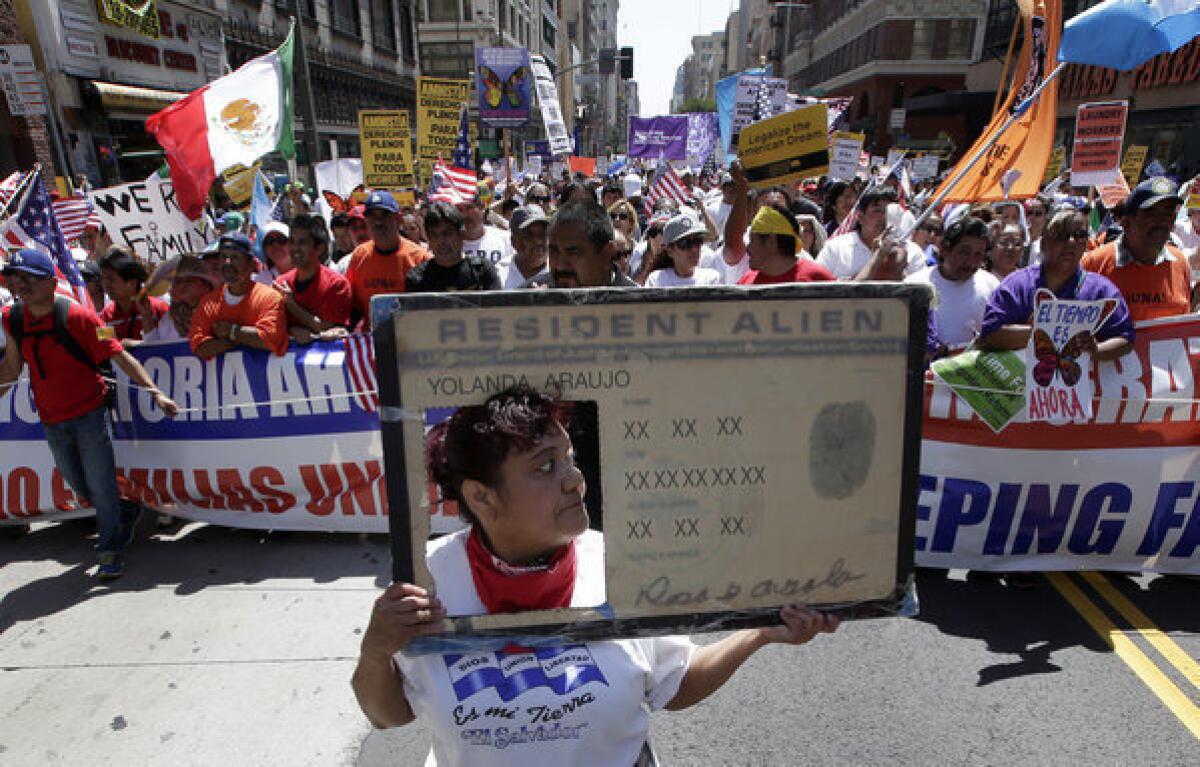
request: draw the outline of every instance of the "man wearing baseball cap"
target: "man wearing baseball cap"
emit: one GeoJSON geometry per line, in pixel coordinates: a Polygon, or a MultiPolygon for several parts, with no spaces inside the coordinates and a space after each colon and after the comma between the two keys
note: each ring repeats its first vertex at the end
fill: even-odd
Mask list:
{"type": "Polygon", "coordinates": [[[122,553],[131,541],[140,507],[120,502],[106,401],[108,385],[98,371],[101,363],[110,360],[139,387],[150,392],[158,409],[172,417],[179,411],[175,403],[157,388],[141,364],[107,333],[95,313],[66,298],[56,295],[57,278],[51,257],[37,250],[21,250],[14,254],[2,271],[18,302],[2,311],[2,323],[10,342],[0,363],[0,397],[18,377],[27,363],[30,368],[30,384],[51,453],[63,478],[80,497],[88,500],[95,509],[98,529],[99,578],[116,578],[123,573],[122,553]]]}
{"type": "Polygon", "coordinates": [[[224,285],[205,296],[194,311],[189,339],[193,351],[202,358],[209,359],[239,347],[245,347],[269,351],[278,356],[285,354],[288,345],[287,316],[284,298],[272,287],[253,280],[259,262],[253,257],[251,242],[243,233],[223,235],[219,240],[220,274],[224,285]]]}
{"type": "Polygon", "coordinates": [[[1197,304],[1191,288],[1189,266],[1182,252],[1169,242],[1178,211],[1183,202],[1174,183],[1161,176],[1141,182],[1125,201],[1121,220],[1123,232],[1119,238],[1087,253],[1081,261],[1082,268],[1106,277],[1116,285],[1124,297],[1134,322],[1187,313],[1197,304]]]}
{"type": "Polygon", "coordinates": [[[345,274],[351,285],[356,316],[361,318],[365,327],[370,329],[370,299],[377,294],[404,292],[406,275],[413,267],[430,258],[428,251],[400,235],[400,206],[389,192],[376,190],[369,194],[364,204],[371,239],[355,248],[345,274]]]}
{"type": "Polygon", "coordinates": [[[502,289],[507,290],[519,289],[529,287],[531,281],[548,273],[548,256],[547,252],[549,220],[541,206],[530,204],[516,209],[510,221],[510,229],[515,253],[511,262],[502,271],[502,289]]]}

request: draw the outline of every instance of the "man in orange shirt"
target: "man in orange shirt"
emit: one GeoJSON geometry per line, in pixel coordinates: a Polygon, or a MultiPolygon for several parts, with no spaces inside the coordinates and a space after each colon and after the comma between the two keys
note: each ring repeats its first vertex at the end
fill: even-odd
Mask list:
{"type": "Polygon", "coordinates": [[[1124,203],[1123,234],[1116,240],[1101,246],[1086,254],[1081,263],[1084,269],[1102,275],[1115,283],[1127,302],[1133,321],[1139,321],[1187,313],[1193,310],[1194,302],[1190,284],[1190,269],[1182,252],[1168,243],[1182,198],[1178,196],[1175,184],[1165,178],[1155,177],[1139,184],[1124,203]]]}
{"type": "Polygon", "coordinates": [[[351,286],[356,316],[362,318],[365,329],[370,329],[370,301],[373,295],[404,292],[407,273],[414,266],[429,259],[430,255],[424,248],[401,237],[400,228],[399,204],[388,191],[373,191],[365,202],[366,216],[372,240],[355,247],[345,275],[351,286]]]}
{"type": "Polygon", "coordinates": [[[221,236],[218,248],[221,276],[225,284],[204,297],[193,313],[190,335],[190,346],[198,356],[208,359],[241,346],[269,351],[278,356],[284,355],[288,346],[287,315],[284,298],[274,288],[252,281],[258,263],[253,256],[249,239],[240,232],[221,236]]]}

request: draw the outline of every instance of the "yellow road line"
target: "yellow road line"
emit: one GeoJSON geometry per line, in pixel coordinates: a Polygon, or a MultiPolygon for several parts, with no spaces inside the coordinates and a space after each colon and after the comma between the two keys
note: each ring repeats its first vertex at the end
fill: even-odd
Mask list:
{"type": "Polygon", "coordinates": [[[1141,679],[1196,738],[1200,741],[1200,708],[1189,699],[1141,650],[1123,631],[1119,630],[1105,614],[1063,573],[1045,573],[1048,580],[1131,670],[1141,679]]]}
{"type": "Polygon", "coordinates": [[[1194,660],[1173,640],[1156,626],[1138,607],[1116,588],[1108,578],[1096,572],[1085,572],[1082,577],[1128,621],[1136,632],[1145,639],[1196,688],[1200,690],[1200,665],[1194,660]]]}

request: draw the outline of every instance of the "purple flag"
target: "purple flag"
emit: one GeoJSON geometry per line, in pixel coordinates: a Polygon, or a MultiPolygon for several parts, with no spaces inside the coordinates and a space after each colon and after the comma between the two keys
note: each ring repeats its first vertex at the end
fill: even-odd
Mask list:
{"type": "Polygon", "coordinates": [[[688,143],[689,119],[686,114],[676,116],[660,116],[649,118],[631,117],[629,127],[628,156],[632,158],[680,160],[686,159],[688,143]]]}

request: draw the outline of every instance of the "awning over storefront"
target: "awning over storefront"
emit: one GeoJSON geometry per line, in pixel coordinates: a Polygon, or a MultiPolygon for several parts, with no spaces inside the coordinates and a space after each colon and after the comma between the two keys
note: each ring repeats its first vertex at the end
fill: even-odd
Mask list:
{"type": "Polygon", "coordinates": [[[105,112],[141,113],[150,114],[157,112],[183,98],[186,93],[125,85],[94,80],[84,82],[85,90],[94,90],[101,106],[105,112]]]}

